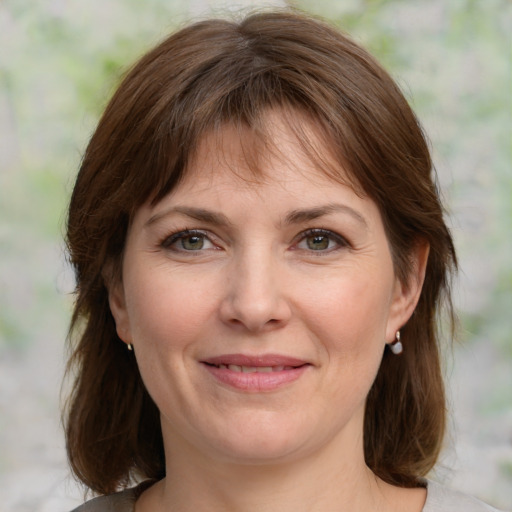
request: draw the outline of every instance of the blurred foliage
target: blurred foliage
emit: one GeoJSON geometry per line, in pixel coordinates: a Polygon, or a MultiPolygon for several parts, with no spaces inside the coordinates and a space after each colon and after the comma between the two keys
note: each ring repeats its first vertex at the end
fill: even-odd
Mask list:
{"type": "Polygon", "coordinates": [[[55,293],[60,276],[49,274],[49,268],[56,274],[62,273],[58,263],[50,260],[62,258],[62,250],[56,249],[61,243],[66,205],[83,149],[111,92],[126,66],[169,31],[186,16],[182,11],[178,17],[179,1],[147,0],[143,5],[135,0],[113,1],[101,8],[78,0],[39,2],[35,0],[7,0],[0,3],[0,246],[2,265],[0,269],[0,344],[18,350],[28,348],[41,334],[41,324],[46,328],[58,310],[68,315],[66,299],[55,293]]]}
{"type": "MultiPolygon", "coordinates": [[[[24,349],[46,332],[51,338],[55,325],[66,322],[70,302],[63,296],[73,288],[62,276],[61,264],[54,261],[62,259],[61,241],[66,205],[84,147],[114,87],[133,60],[196,12],[190,6],[209,3],[204,0],[110,0],[102,3],[77,0],[0,0],[0,349],[24,349]],[[62,319],[55,319],[56,312],[62,312],[62,319]]],[[[462,269],[459,302],[465,339],[487,339],[499,347],[505,358],[512,358],[512,87],[511,54],[512,1],[506,0],[398,0],[294,0],[287,3],[328,18],[368,48],[398,81],[423,123],[431,139],[436,166],[449,209],[462,269]]],[[[488,399],[488,411],[511,409],[512,389],[502,386],[488,399]]],[[[507,477],[511,475],[510,461],[503,462],[502,473],[507,477]]]]}
{"type": "Polygon", "coordinates": [[[452,218],[452,227],[460,257],[462,287],[470,291],[460,301],[463,337],[468,340],[478,337],[484,337],[500,345],[508,357],[512,356],[512,215],[512,89],[511,52],[512,2],[508,0],[452,0],[447,2],[419,0],[352,0],[345,2],[327,0],[313,4],[308,0],[298,0],[294,5],[317,13],[332,20],[370,50],[402,86],[432,140],[435,161],[452,218]]]}
{"type": "MultiPolygon", "coordinates": [[[[452,0],[448,2],[417,0],[328,0],[312,5],[311,0],[298,0],[288,3],[328,18],[370,49],[401,85],[431,135],[440,178],[455,222],[453,228],[462,262],[462,283],[470,288],[469,304],[461,303],[463,323],[468,337],[486,335],[497,341],[508,354],[512,353],[510,310],[512,301],[510,258],[512,254],[512,184],[510,35],[508,31],[512,23],[512,2],[508,0],[452,0]],[[488,275],[464,277],[466,259],[470,270],[488,275]],[[483,268],[482,262],[492,262],[492,267],[483,268]]],[[[116,83],[131,62],[185,19],[189,13],[182,3],[165,0],[150,0],[142,4],[136,0],[113,1],[98,10],[78,1],[5,0],[0,6],[1,43],[4,50],[0,64],[0,98],[5,108],[4,130],[9,132],[7,153],[9,158],[0,178],[0,216],[31,226],[36,226],[55,241],[61,236],[64,209],[81,152],[116,83]]],[[[14,327],[0,327],[0,332],[10,332],[14,327]]],[[[1,325],[12,325],[4,319],[1,325]]]]}
{"type": "Polygon", "coordinates": [[[173,2],[153,1],[145,2],[143,11],[135,1],[118,3],[117,10],[114,1],[110,8],[90,9],[85,2],[41,2],[16,0],[4,2],[1,6],[2,22],[2,48],[10,48],[3,55],[0,64],[0,87],[6,103],[12,114],[17,164],[9,183],[9,195],[2,199],[3,208],[16,211],[17,215],[41,222],[41,212],[51,204],[51,212],[45,211],[44,225],[53,226],[54,233],[67,196],[62,187],[72,176],[87,135],[91,131],[122,68],[159,37],[154,27],[160,25],[157,21],[165,13],[165,19],[171,19],[173,2]],[[34,206],[29,209],[25,208],[26,202],[17,198],[22,194],[34,206]],[[147,9],[151,16],[144,15],[147,9]]]}
{"type": "Polygon", "coordinates": [[[506,461],[501,464],[501,468],[502,472],[506,475],[512,480],[512,463],[506,461]]]}
{"type": "MultiPolygon", "coordinates": [[[[399,82],[418,113],[432,139],[435,159],[454,222],[453,228],[462,262],[462,285],[470,291],[461,301],[462,318],[468,338],[484,335],[496,341],[508,355],[512,352],[511,319],[512,289],[510,263],[512,252],[512,186],[510,30],[512,23],[512,2],[508,0],[452,0],[448,2],[419,0],[326,0],[314,4],[309,0],[299,0],[287,3],[327,17],[370,49],[399,82]]],[[[3,49],[0,62],[0,105],[4,107],[1,130],[5,133],[0,181],[0,215],[45,234],[52,240],[60,239],[66,203],[83,148],[108,98],[127,65],[190,15],[182,2],[165,0],[117,0],[97,9],[77,0],[40,2],[33,0],[5,0],[0,5],[0,42],[3,49]]],[[[14,333],[16,319],[0,322],[0,333],[14,333]]],[[[2,251],[9,251],[8,237],[16,237],[16,232],[4,227],[2,251]]]]}

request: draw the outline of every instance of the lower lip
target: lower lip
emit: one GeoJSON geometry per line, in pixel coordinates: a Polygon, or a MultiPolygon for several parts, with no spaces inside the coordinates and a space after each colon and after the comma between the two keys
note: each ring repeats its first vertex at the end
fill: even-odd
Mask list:
{"type": "Polygon", "coordinates": [[[206,364],[202,365],[220,382],[236,389],[248,392],[264,392],[276,390],[299,379],[308,369],[310,365],[306,364],[302,366],[286,370],[271,372],[256,372],[250,373],[238,372],[223,368],[206,364]]]}

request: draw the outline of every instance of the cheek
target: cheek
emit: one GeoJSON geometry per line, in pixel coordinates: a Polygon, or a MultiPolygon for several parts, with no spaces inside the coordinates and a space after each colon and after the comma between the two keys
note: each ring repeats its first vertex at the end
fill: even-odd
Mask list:
{"type": "Polygon", "coordinates": [[[200,284],[175,272],[162,271],[158,266],[154,271],[143,265],[144,271],[133,271],[126,273],[125,286],[127,301],[127,309],[137,362],[143,380],[148,391],[162,411],[169,405],[186,411],[189,407],[185,398],[192,392],[191,383],[187,377],[192,354],[203,336],[208,317],[212,314],[211,297],[200,284]]]}
{"type": "Polygon", "coordinates": [[[331,402],[339,404],[339,411],[350,410],[363,404],[376,376],[381,363],[386,341],[385,337],[389,311],[391,287],[388,280],[379,280],[373,275],[366,277],[341,279],[322,293],[317,295],[317,301],[310,301],[309,330],[315,333],[320,348],[330,367],[327,389],[331,394],[331,402]]]}
{"type": "Polygon", "coordinates": [[[206,318],[212,314],[212,304],[211,295],[205,289],[205,283],[198,280],[181,278],[177,273],[167,273],[160,271],[148,271],[143,274],[136,274],[128,277],[126,286],[127,308],[133,338],[135,343],[158,345],[166,347],[185,344],[193,339],[195,333],[201,330],[206,318]]]}
{"type": "Polygon", "coordinates": [[[384,343],[386,326],[388,318],[392,288],[391,280],[380,278],[376,272],[346,272],[317,284],[311,289],[303,302],[303,310],[308,311],[307,315],[308,321],[324,332],[324,337],[339,346],[340,350],[364,350],[367,344],[373,341],[377,343],[384,343]]]}

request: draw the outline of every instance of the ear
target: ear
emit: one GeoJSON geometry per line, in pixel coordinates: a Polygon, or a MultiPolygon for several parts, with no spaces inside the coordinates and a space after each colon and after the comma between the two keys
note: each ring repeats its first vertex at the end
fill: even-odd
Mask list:
{"type": "Polygon", "coordinates": [[[396,333],[409,319],[413,313],[420,297],[424,281],[430,247],[427,241],[420,240],[415,246],[410,256],[411,262],[411,269],[406,282],[402,282],[398,277],[395,277],[395,283],[386,332],[386,343],[392,343],[395,339],[396,333]]]}
{"type": "Polygon", "coordinates": [[[105,284],[108,291],[108,297],[110,309],[115,321],[117,334],[121,340],[128,344],[132,343],[131,331],[128,312],[127,312],[124,289],[121,276],[115,275],[111,265],[106,265],[104,270],[102,273],[105,284]]]}

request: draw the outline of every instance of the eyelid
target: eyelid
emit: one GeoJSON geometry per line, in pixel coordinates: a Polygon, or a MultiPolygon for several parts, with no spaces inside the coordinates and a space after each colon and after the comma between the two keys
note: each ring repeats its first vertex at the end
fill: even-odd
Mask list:
{"type": "MultiPolygon", "coordinates": [[[[204,230],[198,229],[183,229],[185,230],[180,230],[173,233],[164,237],[159,244],[162,248],[171,250],[171,246],[176,242],[181,239],[186,238],[190,236],[199,236],[203,237],[209,241],[213,246],[218,246],[209,232],[204,230]]],[[[195,251],[189,251],[177,249],[173,249],[177,252],[201,252],[201,250],[195,251]]]]}
{"type": "MultiPolygon", "coordinates": [[[[292,241],[292,250],[304,250],[310,252],[314,252],[318,255],[329,253],[337,250],[343,248],[351,247],[350,242],[343,236],[338,233],[326,228],[310,228],[299,233],[292,241]],[[309,236],[326,236],[337,244],[337,247],[316,251],[299,248],[297,245],[309,236]]],[[[192,236],[199,236],[203,237],[216,247],[213,249],[219,249],[219,243],[209,230],[197,229],[190,229],[186,228],[175,232],[162,238],[158,245],[163,248],[177,252],[199,253],[208,250],[212,250],[211,248],[205,249],[200,249],[196,251],[188,251],[184,249],[172,248],[172,245],[179,240],[192,236]]]]}
{"type": "Polygon", "coordinates": [[[329,237],[337,243],[338,247],[321,251],[308,251],[319,255],[329,253],[337,250],[341,248],[351,247],[351,245],[347,239],[343,236],[331,230],[323,228],[310,228],[298,234],[295,238],[293,242],[293,248],[297,251],[297,245],[303,240],[309,236],[322,235],[329,237]]]}

